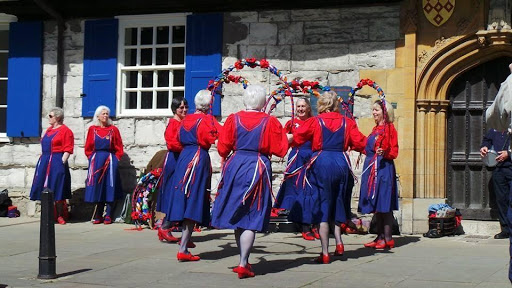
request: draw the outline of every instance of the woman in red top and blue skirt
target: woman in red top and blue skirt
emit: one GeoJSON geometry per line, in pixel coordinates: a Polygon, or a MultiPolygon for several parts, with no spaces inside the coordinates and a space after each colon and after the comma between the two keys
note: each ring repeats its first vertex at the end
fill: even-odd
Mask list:
{"type": "Polygon", "coordinates": [[[66,199],[71,199],[71,179],[68,162],[69,155],[73,153],[74,145],[74,136],[71,130],[67,126],[63,124],[64,114],[61,108],[56,107],[51,109],[48,116],[50,127],[48,127],[41,139],[42,153],[37,164],[30,193],[30,200],[40,200],[42,191],[47,188],[53,191],[56,205],[56,217],[59,224],[66,224],[65,219],[67,216],[67,210],[66,199]]]}
{"type": "MultiPolygon", "coordinates": [[[[288,158],[286,169],[284,173],[284,178],[274,204],[274,207],[284,209],[290,211],[294,204],[297,196],[303,193],[302,185],[305,175],[305,169],[302,169],[304,164],[308,163],[312,154],[311,145],[311,141],[308,141],[301,145],[297,145],[295,142],[290,143],[291,149],[288,158]]],[[[312,117],[311,108],[311,104],[307,98],[300,98],[296,100],[296,117],[293,122],[290,120],[286,123],[284,129],[285,133],[290,133],[302,125],[308,119],[312,117]]],[[[318,231],[316,228],[311,229],[311,225],[300,223],[302,226],[302,235],[303,239],[311,241],[319,238],[318,231]]],[[[301,210],[306,209],[311,210],[309,208],[296,207],[301,210]]]]}
{"type": "Polygon", "coordinates": [[[207,114],[212,96],[208,90],[200,90],[195,96],[194,102],[196,110],[194,114],[189,114],[184,118],[177,134],[169,144],[172,150],[182,150],[176,163],[176,167],[170,181],[171,189],[169,196],[168,212],[166,210],[166,221],[182,223],[182,234],[179,251],[176,256],[179,261],[199,261],[200,257],[191,254],[187,249],[196,246],[189,244],[194,227],[196,223],[205,226],[209,226],[210,216],[210,198],[212,169],[210,157],[208,151],[211,145],[215,143],[218,134],[222,128],[212,115],[207,114]]]}
{"type": "Polygon", "coordinates": [[[394,111],[392,106],[384,100],[377,100],[373,105],[372,114],[376,124],[368,138],[365,150],[366,156],[361,177],[361,186],[358,211],[365,214],[374,213],[377,221],[377,236],[374,241],[365,244],[364,246],[378,249],[393,248],[395,244],[392,238],[393,216],[393,210],[398,210],[398,194],[396,178],[396,172],[393,160],[398,156],[398,146],[397,131],[392,123],[394,119],[394,111]]]}
{"type": "Polygon", "coordinates": [[[344,251],[340,225],[348,220],[347,215],[351,212],[346,210],[349,206],[346,202],[351,200],[346,194],[351,186],[351,174],[348,156],[345,152],[349,147],[353,150],[360,151],[364,149],[366,138],[358,129],[355,122],[339,113],[339,104],[336,93],[329,91],[323,93],[319,98],[317,104],[319,115],[309,120],[293,132],[294,142],[301,144],[311,140],[313,153],[311,160],[306,166],[307,173],[303,183],[305,189],[301,197],[297,197],[296,204],[300,207],[311,207],[310,211],[306,210],[292,209],[289,217],[290,221],[315,224],[320,223],[319,230],[322,252],[315,261],[326,264],[330,262],[330,257],[328,253],[329,235],[329,222],[335,222],[335,234],[336,246],[335,255],[342,255],[344,251]]]}
{"type": "Polygon", "coordinates": [[[234,268],[233,272],[237,273],[239,278],[254,277],[254,273],[248,259],[254,243],[256,231],[266,231],[269,223],[272,203],[272,171],[269,156],[285,157],[288,147],[288,140],[279,121],[275,118],[261,111],[265,103],[266,97],[266,92],[264,87],[257,85],[250,85],[244,92],[243,100],[246,110],[230,115],[226,120],[218,145],[218,151],[221,157],[227,158],[222,169],[222,174],[217,195],[212,212],[212,226],[221,229],[234,229],[237,246],[240,250],[240,261],[238,267],[234,268]]]}
{"type": "Polygon", "coordinates": [[[122,189],[118,167],[118,163],[124,153],[122,140],[118,128],[113,125],[109,117],[110,109],[105,106],[100,106],[95,111],[94,118],[96,121],[95,125],[90,126],[87,135],[85,146],[85,154],[88,158],[89,162],[88,175],[87,174],[84,202],[90,202],[97,203],[94,217],[93,224],[112,224],[111,214],[112,208],[115,200],[122,198],[122,189]],[[103,216],[103,211],[105,207],[106,202],[105,216],[103,216]]]}
{"type": "MultiPolygon", "coordinates": [[[[163,170],[161,178],[161,185],[159,189],[159,195],[157,201],[156,210],[165,213],[168,211],[168,207],[169,201],[168,196],[173,187],[169,184],[171,177],[174,173],[177,160],[181,150],[172,147],[172,140],[178,132],[181,122],[185,117],[188,111],[188,101],[182,97],[173,97],[171,104],[171,109],[174,115],[169,121],[166,129],[164,135],[168,150],[164,161],[163,170]]],[[[179,240],[171,234],[172,223],[164,218],[161,227],[159,227],[157,235],[160,241],[174,242],[178,242],[179,240]]]]}

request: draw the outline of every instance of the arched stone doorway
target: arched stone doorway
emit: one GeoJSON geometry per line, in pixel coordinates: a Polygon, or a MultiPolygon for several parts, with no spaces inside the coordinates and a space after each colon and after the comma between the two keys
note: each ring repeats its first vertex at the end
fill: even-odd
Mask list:
{"type": "Polygon", "coordinates": [[[484,117],[486,108],[490,106],[494,99],[501,84],[510,73],[508,66],[512,61],[512,57],[501,57],[481,64],[458,76],[454,81],[448,93],[449,107],[447,111],[447,177],[446,190],[448,203],[457,208],[461,209],[465,219],[473,219],[488,220],[496,217],[495,210],[491,210],[494,206],[494,201],[490,201],[490,181],[491,173],[482,163],[479,153],[480,145],[483,137],[488,129],[484,117]]]}

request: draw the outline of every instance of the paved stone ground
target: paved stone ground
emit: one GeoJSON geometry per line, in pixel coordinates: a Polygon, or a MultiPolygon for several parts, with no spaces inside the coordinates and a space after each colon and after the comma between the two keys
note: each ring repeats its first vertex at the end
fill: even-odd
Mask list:
{"type": "Polygon", "coordinates": [[[490,287],[495,288],[511,286],[507,276],[508,266],[508,240],[495,240],[488,236],[476,236],[466,235],[436,239],[428,239],[421,236],[403,236],[395,238],[398,247],[389,251],[378,251],[362,247],[362,243],[372,240],[373,235],[354,235],[344,236],[346,254],[328,265],[314,264],[313,259],[320,253],[319,241],[304,241],[297,235],[289,233],[258,234],[253,252],[250,259],[256,274],[255,278],[239,280],[231,270],[237,263],[238,255],[232,230],[212,230],[195,233],[193,237],[198,247],[192,251],[203,259],[198,262],[180,263],[176,261],[177,245],[161,243],[157,240],[156,232],[146,229],[142,231],[126,231],[133,226],[124,224],[96,225],[89,223],[71,223],[64,226],[56,225],[57,271],[59,278],[51,281],[36,280],[38,268],[39,223],[37,219],[29,218],[19,220],[2,218],[0,222],[0,287],[224,287],[443,287],[490,287]]]}

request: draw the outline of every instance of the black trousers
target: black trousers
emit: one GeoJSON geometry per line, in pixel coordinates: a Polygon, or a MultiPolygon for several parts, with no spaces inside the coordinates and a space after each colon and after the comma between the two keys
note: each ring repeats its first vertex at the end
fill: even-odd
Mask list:
{"type": "Polygon", "coordinates": [[[492,174],[492,178],[493,186],[497,204],[499,221],[501,226],[501,231],[509,232],[509,220],[507,214],[510,202],[512,181],[512,167],[497,167],[492,174]]]}

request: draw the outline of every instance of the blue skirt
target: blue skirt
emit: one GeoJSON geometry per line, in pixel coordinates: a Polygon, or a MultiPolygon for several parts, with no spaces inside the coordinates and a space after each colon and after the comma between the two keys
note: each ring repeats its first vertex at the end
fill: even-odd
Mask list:
{"type": "MultiPolygon", "coordinates": [[[[274,207],[283,209],[290,210],[294,204],[297,196],[303,193],[303,181],[305,174],[305,169],[302,169],[299,174],[291,177],[286,178],[282,183],[279,191],[276,198],[276,202],[274,203],[274,207]]],[[[310,160],[312,153],[310,149],[299,149],[298,152],[295,148],[290,154],[288,160],[288,165],[287,170],[285,174],[294,171],[302,166],[310,160]]]]}
{"type": "Polygon", "coordinates": [[[368,184],[370,172],[373,166],[367,169],[370,164],[375,163],[369,156],[365,160],[361,182],[360,197],[359,202],[358,211],[364,214],[375,213],[375,212],[382,213],[392,212],[394,210],[398,210],[398,195],[396,181],[396,174],[393,160],[389,160],[379,157],[377,163],[377,176],[371,190],[368,184]]]}
{"type": "Polygon", "coordinates": [[[350,219],[350,207],[351,189],[353,186],[353,180],[343,152],[339,151],[318,151],[313,153],[312,158],[318,156],[310,168],[307,173],[307,181],[304,192],[296,200],[290,212],[288,219],[294,222],[309,224],[317,224],[323,222],[335,221],[338,223],[343,223],[350,219]]]}
{"type": "Polygon", "coordinates": [[[41,193],[44,189],[46,187],[54,192],[54,200],[57,201],[71,198],[71,178],[68,164],[63,164],[62,161],[63,152],[57,152],[52,154],[46,153],[42,154],[37,164],[30,193],[30,200],[41,200],[41,193]]]}
{"type": "Polygon", "coordinates": [[[118,160],[115,155],[107,151],[99,150],[89,157],[89,167],[88,174],[86,182],[84,202],[113,202],[118,199],[122,199],[122,190],[120,177],[118,169],[118,160]]]}
{"type": "Polygon", "coordinates": [[[211,174],[212,174],[210,157],[207,150],[202,149],[197,146],[185,146],[177,159],[175,171],[171,177],[169,185],[170,192],[168,196],[168,208],[166,212],[166,220],[173,222],[180,222],[186,219],[192,220],[204,226],[208,226],[210,217],[210,200],[211,174]],[[192,164],[195,160],[195,166],[192,164]]]}
{"type": "Polygon", "coordinates": [[[171,192],[172,186],[168,184],[170,184],[170,180],[175,170],[176,163],[180,153],[176,152],[168,151],[164,162],[163,173],[160,180],[161,181],[161,185],[159,189],[159,193],[156,206],[156,211],[165,213],[170,208],[168,207],[169,201],[169,196],[171,192]]]}
{"type": "Polygon", "coordinates": [[[265,156],[253,151],[244,151],[238,150],[227,161],[225,165],[217,196],[214,203],[212,213],[212,226],[221,229],[235,229],[239,228],[257,231],[266,231],[270,220],[271,201],[271,179],[272,173],[270,160],[265,156]]]}

